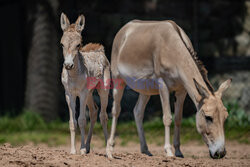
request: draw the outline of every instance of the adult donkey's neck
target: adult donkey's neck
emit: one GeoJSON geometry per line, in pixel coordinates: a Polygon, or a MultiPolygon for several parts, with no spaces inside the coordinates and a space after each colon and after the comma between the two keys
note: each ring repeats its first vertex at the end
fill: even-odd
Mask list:
{"type": "Polygon", "coordinates": [[[187,60],[186,60],[181,63],[179,63],[179,74],[184,86],[192,100],[196,106],[197,109],[199,109],[199,103],[202,98],[200,94],[199,94],[194,82],[194,79],[209,92],[211,93],[200,72],[198,67],[194,61],[191,57],[187,57],[187,60]]]}
{"type": "Polygon", "coordinates": [[[173,21],[169,21],[169,23],[171,23],[178,34],[188,52],[182,52],[190,55],[183,56],[185,57],[185,61],[179,61],[178,65],[178,70],[182,81],[189,95],[192,99],[198,109],[199,105],[198,103],[201,99],[201,97],[198,92],[194,83],[194,79],[209,92],[213,95],[214,90],[207,77],[207,71],[203,64],[198,58],[196,55],[196,53],[193,48],[192,44],[185,32],[174,22],[173,21]]]}
{"type": "Polygon", "coordinates": [[[82,56],[80,53],[79,51],[74,60],[74,68],[70,70],[67,70],[69,77],[74,78],[78,77],[79,75],[83,75],[85,71],[85,69],[82,56]]]}

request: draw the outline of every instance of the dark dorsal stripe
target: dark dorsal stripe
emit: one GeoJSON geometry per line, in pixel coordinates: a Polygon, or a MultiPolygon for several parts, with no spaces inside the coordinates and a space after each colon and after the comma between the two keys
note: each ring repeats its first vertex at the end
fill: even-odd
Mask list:
{"type": "Polygon", "coordinates": [[[189,52],[196,64],[202,76],[202,77],[211,93],[214,94],[214,90],[209,80],[208,79],[207,74],[208,72],[205,67],[203,63],[203,62],[198,59],[197,54],[192,47],[190,47],[184,42],[186,41],[184,41],[179,28],[175,22],[170,20],[168,22],[172,24],[174,28],[177,32],[185,46],[189,52]]]}

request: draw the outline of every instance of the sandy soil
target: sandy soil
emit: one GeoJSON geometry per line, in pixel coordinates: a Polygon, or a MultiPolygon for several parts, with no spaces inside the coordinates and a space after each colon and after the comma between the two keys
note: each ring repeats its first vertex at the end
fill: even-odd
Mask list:
{"type": "Polygon", "coordinates": [[[139,152],[139,144],[128,144],[128,146],[123,147],[119,146],[115,146],[114,155],[115,158],[111,160],[106,158],[104,144],[96,144],[94,143],[90,153],[83,156],[78,154],[74,155],[69,155],[69,146],[57,147],[50,147],[43,145],[35,146],[31,144],[23,146],[14,147],[9,144],[0,145],[0,166],[82,166],[86,167],[99,166],[118,166],[116,167],[125,166],[141,166],[145,167],[150,166],[216,166],[250,166],[250,145],[234,143],[227,143],[227,155],[223,159],[215,160],[210,158],[206,147],[207,146],[191,142],[193,143],[186,144],[182,146],[182,151],[185,157],[184,159],[180,158],[167,158],[164,156],[163,147],[152,145],[148,145],[153,155],[151,157],[144,155],[139,152]]]}

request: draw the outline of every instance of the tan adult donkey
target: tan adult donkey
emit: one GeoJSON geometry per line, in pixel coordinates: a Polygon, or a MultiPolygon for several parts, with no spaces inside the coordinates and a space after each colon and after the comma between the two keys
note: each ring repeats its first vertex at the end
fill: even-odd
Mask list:
{"type": "Polygon", "coordinates": [[[111,60],[111,68],[113,80],[120,79],[124,81],[124,83],[114,88],[113,93],[114,100],[113,104],[112,113],[113,117],[110,137],[108,141],[106,151],[108,157],[112,158],[111,152],[114,145],[114,140],[118,116],[121,110],[120,103],[123,93],[126,84],[131,87],[136,91],[140,93],[137,103],[134,109],[134,114],[141,145],[141,152],[151,156],[146,143],[143,128],[143,124],[144,110],[151,95],[160,95],[163,113],[163,120],[165,128],[165,144],[164,148],[167,156],[173,156],[170,141],[170,125],[172,120],[169,97],[170,92],[175,91],[176,100],[175,105],[175,120],[174,139],[175,155],[179,157],[184,157],[180,150],[180,129],[184,99],[188,93],[197,108],[196,121],[197,130],[202,136],[209,149],[211,158],[220,158],[224,157],[226,153],[225,148],[225,141],[223,125],[228,115],[227,111],[222,102],[221,98],[224,91],[229,87],[231,80],[228,80],[221,84],[217,91],[214,90],[208,80],[206,70],[202,64],[197,58],[190,40],[182,29],[172,21],[143,21],[135,20],[126,24],[116,35],[113,44],[111,60]],[[133,85],[139,81],[145,81],[144,86],[151,80],[159,84],[159,90],[155,87],[135,87],[133,85]]]}
{"type": "Polygon", "coordinates": [[[110,65],[105,55],[103,46],[99,44],[94,44],[90,43],[83,47],[82,46],[82,38],[81,33],[84,27],[85,19],[83,15],[79,16],[75,24],[70,24],[70,23],[66,15],[62,13],[61,16],[61,27],[63,31],[63,35],[61,39],[61,43],[63,48],[64,62],[61,79],[65,89],[66,100],[69,108],[69,113],[70,119],[69,124],[71,136],[71,154],[76,154],[75,143],[75,131],[77,127],[77,124],[75,116],[75,111],[76,97],[78,96],[80,100],[80,114],[78,120],[78,124],[80,129],[81,135],[81,148],[80,150],[81,154],[87,154],[90,150],[90,143],[94,126],[97,119],[97,114],[98,110],[93,100],[92,94],[97,85],[101,89],[97,89],[100,97],[101,104],[100,119],[103,129],[106,143],[108,134],[107,131],[107,116],[106,109],[108,102],[108,97],[109,89],[106,89],[110,80],[110,65]],[[86,105],[88,106],[91,123],[87,139],[85,144],[85,129],[86,122],[85,113],[86,105]]]}

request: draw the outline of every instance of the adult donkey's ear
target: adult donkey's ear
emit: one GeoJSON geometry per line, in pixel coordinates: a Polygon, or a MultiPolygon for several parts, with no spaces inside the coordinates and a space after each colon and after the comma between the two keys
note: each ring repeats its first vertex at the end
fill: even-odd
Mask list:
{"type": "Polygon", "coordinates": [[[77,30],[80,34],[81,32],[84,28],[85,23],[85,19],[84,15],[80,15],[76,21],[75,26],[76,24],[76,32],[77,30]]]}
{"type": "Polygon", "coordinates": [[[200,94],[202,98],[208,98],[209,96],[209,94],[207,90],[194,79],[193,79],[195,86],[199,94],[200,94]]]}
{"type": "Polygon", "coordinates": [[[60,21],[62,30],[64,31],[69,27],[70,23],[67,17],[63,12],[61,15],[60,21]]]}
{"type": "Polygon", "coordinates": [[[218,90],[216,91],[216,95],[217,93],[221,98],[223,93],[228,87],[229,87],[232,81],[232,79],[227,79],[229,80],[224,81],[220,86],[218,90]]]}

